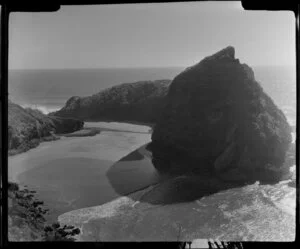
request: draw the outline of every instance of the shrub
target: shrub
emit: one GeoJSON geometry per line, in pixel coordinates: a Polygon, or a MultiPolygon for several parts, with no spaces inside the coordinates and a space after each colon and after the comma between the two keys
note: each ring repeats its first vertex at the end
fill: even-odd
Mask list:
{"type": "Polygon", "coordinates": [[[58,223],[54,223],[51,225],[45,226],[44,230],[43,239],[45,241],[75,241],[75,240],[72,236],[78,235],[80,233],[80,229],[76,228],[73,226],[64,225],[63,227],[57,222],[58,223]]]}
{"type": "Polygon", "coordinates": [[[66,225],[62,227],[58,222],[54,223],[51,225],[46,224],[45,216],[49,211],[49,209],[43,208],[44,202],[36,199],[34,195],[36,192],[31,190],[25,189],[20,189],[17,183],[8,183],[8,189],[9,203],[10,203],[8,211],[9,220],[11,220],[9,230],[11,231],[8,236],[14,240],[31,240],[54,241],[75,241],[74,236],[80,233],[80,229],[70,226],[66,225]],[[25,239],[23,231],[29,231],[25,239]],[[15,233],[18,231],[18,234],[15,233]]]}

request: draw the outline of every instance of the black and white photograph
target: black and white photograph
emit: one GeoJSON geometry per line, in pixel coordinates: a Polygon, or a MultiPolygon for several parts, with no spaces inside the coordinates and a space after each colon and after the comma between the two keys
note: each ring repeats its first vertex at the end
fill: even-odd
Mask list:
{"type": "Polygon", "coordinates": [[[295,14],[290,11],[246,11],[239,1],[206,1],[200,2],[139,3],[129,4],[61,5],[57,12],[12,12],[9,17],[8,90],[8,241],[136,242],[192,242],[185,248],[207,248],[211,241],[294,242],[296,237],[296,76],[295,14]]]}

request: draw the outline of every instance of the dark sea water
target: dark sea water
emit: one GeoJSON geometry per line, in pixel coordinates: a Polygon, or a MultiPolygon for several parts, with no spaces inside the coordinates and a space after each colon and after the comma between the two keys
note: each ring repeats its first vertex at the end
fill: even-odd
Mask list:
{"type": "MultiPolygon", "coordinates": [[[[181,72],[185,68],[175,67],[167,67],[165,68],[147,68],[85,69],[63,69],[59,70],[55,69],[43,70],[10,70],[9,75],[9,98],[13,101],[24,106],[37,108],[46,113],[61,108],[70,97],[75,96],[88,96],[98,92],[106,88],[123,83],[127,83],[146,80],[172,79],[181,72]]],[[[294,123],[296,115],[296,73],[295,68],[289,67],[262,66],[260,67],[253,67],[257,81],[259,81],[264,89],[272,98],[278,106],[284,110],[289,119],[294,123]]]]}
{"type": "Polygon", "coordinates": [[[11,100],[22,105],[38,108],[44,112],[52,111],[61,108],[70,97],[75,96],[88,96],[96,93],[106,88],[123,83],[128,83],[146,80],[171,79],[183,70],[180,68],[135,68],[131,69],[121,68],[117,69],[78,69],[56,70],[11,70],[9,74],[9,95],[11,100]]]}
{"type": "MultiPolygon", "coordinates": [[[[135,189],[137,185],[141,188],[144,182],[155,182],[158,178],[149,159],[130,157],[116,164],[113,163],[149,140],[148,135],[133,135],[113,132],[105,133],[89,138],[69,138],[59,141],[44,143],[37,148],[9,159],[9,167],[12,171],[16,169],[21,170],[18,174],[19,181],[23,184],[37,188],[40,198],[44,198],[55,211],[57,215],[76,209],[102,204],[119,196],[122,191],[129,192],[135,189]],[[128,188],[124,190],[120,184],[121,179],[129,181],[128,188]],[[62,196],[57,196],[58,192],[62,196]]],[[[9,98],[14,102],[26,107],[38,108],[45,113],[61,108],[70,97],[91,95],[103,89],[122,83],[133,82],[145,80],[172,79],[184,68],[137,68],[135,69],[97,69],[63,70],[11,70],[9,76],[9,98]]],[[[244,237],[247,240],[265,240],[293,240],[295,230],[295,216],[296,196],[295,189],[284,182],[274,185],[250,185],[246,187],[225,191],[202,199],[197,202],[203,212],[207,212],[206,217],[214,216],[212,209],[217,207],[222,211],[222,215],[234,217],[236,223],[233,227],[230,223],[220,225],[227,229],[223,234],[234,234],[232,229],[247,220],[244,237]],[[286,234],[284,238],[279,238],[275,232],[277,226],[285,227],[286,234]],[[235,200],[239,200],[240,206],[235,208],[235,200]],[[249,213],[253,214],[252,218],[248,220],[249,213]],[[280,214],[280,219],[276,217],[280,214]],[[264,224],[260,225],[263,220],[264,224]]],[[[296,73],[293,68],[283,67],[253,67],[256,79],[260,82],[265,91],[284,112],[291,126],[296,126],[296,73]]],[[[211,235],[213,238],[216,224],[207,223],[207,227],[214,228],[211,235]]],[[[291,169],[295,175],[295,165],[291,169]]]]}

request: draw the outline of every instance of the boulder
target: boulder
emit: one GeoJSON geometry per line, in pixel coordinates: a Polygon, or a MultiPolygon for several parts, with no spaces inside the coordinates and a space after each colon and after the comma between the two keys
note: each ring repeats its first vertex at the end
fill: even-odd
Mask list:
{"type": "MultiPolygon", "coordinates": [[[[285,155],[291,141],[291,129],[283,112],[277,107],[269,96],[265,93],[260,85],[255,79],[253,70],[247,64],[241,64],[239,60],[235,58],[235,49],[231,45],[213,55],[205,58],[194,66],[188,68],[173,79],[166,97],[166,103],[153,130],[151,147],[154,155],[163,155],[166,150],[171,158],[179,152],[185,156],[189,162],[193,162],[193,168],[201,173],[201,169],[209,167],[215,174],[234,180],[236,174],[240,180],[246,175],[248,179],[258,180],[279,179],[282,171],[286,170],[282,165],[285,159],[285,155]]],[[[189,168],[186,163],[180,167],[189,168]]]]}

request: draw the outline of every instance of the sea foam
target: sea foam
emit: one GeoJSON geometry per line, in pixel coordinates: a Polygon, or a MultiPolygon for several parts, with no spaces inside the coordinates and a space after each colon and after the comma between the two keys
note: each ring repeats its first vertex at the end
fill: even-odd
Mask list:
{"type": "Polygon", "coordinates": [[[26,104],[22,104],[24,105],[20,105],[24,108],[27,108],[36,109],[40,111],[44,114],[46,115],[47,114],[51,112],[53,112],[57,111],[61,109],[60,107],[49,107],[41,105],[26,104]]]}

